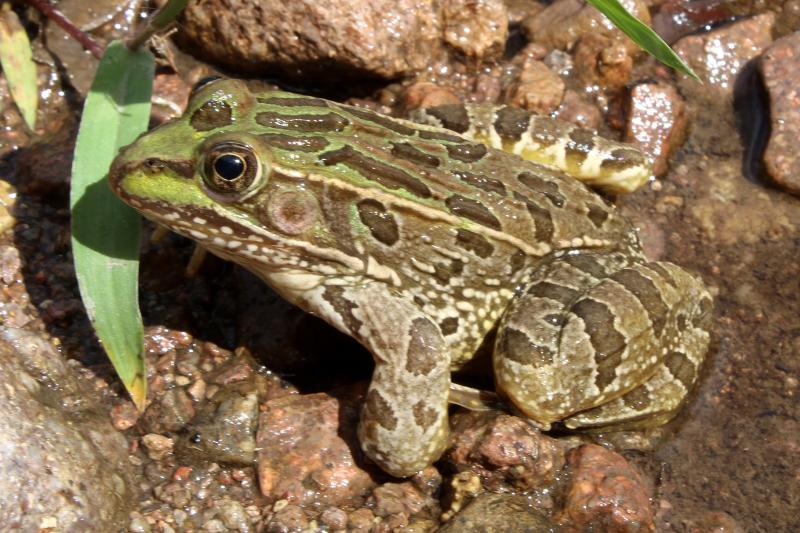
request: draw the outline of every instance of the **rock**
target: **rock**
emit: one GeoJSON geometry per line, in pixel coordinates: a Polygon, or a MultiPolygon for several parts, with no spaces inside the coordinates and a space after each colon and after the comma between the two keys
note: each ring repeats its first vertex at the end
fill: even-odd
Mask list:
{"type": "Polygon", "coordinates": [[[583,129],[596,130],[600,127],[602,120],[602,115],[598,107],[584,98],[574,91],[566,90],[561,104],[555,113],[555,117],[559,119],[576,125],[583,129]]]}
{"type": "Polygon", "coordinates": [[[706,512],[703,516],[688,528],[687,533],[744,533],[744,529],[728,514],[724,512],[706,512]]]}
{"type": "Polygon", "coordinates": [[[154,460],[161,460],[171,453],[174,445],[174,440],[162,435],[152,433],[142,436],[142,443],[145,447],[150,458],[154,460]]]}
{"type": "Polygon", "coordinates": [[[674,87],[665,83],[644,83],[636,86],[631,90],[628,104],[627,121],[624,140],[641,148],[653,162],[653,172],[657,177],[667,172],[669,156],[685,141],[688,119],[685,103],[674,87]]]}
{"type": "Polygon", "coordinates": [[[457,95],[451,90],[445,87],[441,87],[431,82],[416,82],[404,89],[401,95],[401,105],[404,110],[409,111],[420,108],[424,108],[450,104],[458,104],[461,102],[457,95]]]}
{"type": "Polygon", "coordinates": [[[443,457],[457,470],[471,470],[481,477],[485,486],[492,489],[508,484],[517,490],[528,490],[548,485],[554,481],[557,473],[565,463],[564,454],[567,444],[543,435],[519,417],[493,412],[459,412],[452,419],[452,433],[449,447],[443,457]]]}
{"type": "Polygon", "coordinates": [[[608,93],[618,92],[628,84],[633,66],[633,59],[622,42],[614,42],[610,37],[591,33],[582,36],[578,41],[574,50],[574,71],[580,81],[587,86],[596,86],[608,93]]]}
{"type": "Polygon", "coordinates": [[[522,495],[484,493],[478,496],[467,505],[449,521],[444,524],[437,532],[442,533],[549,533],[554,530],[555,526],[550,520],[539,511],[532,507],[528,498],[522,495]]]}
{"type": "Polygon", "coordinates": [[[528,59],[524,64],[517,80],[508,90],[508,96],[506,100],[510,105],[544,114],[548,114],[558,107],[562,100],[565,88],[564,81],[543,62],[535,59],[528,59]]]}
{"type": "Polygon", "coordinates": [[[616,453],[594,444],[586,444],[572,450],[569,455],[569,467],[571,474],[563,507],[556,515],[556,519],[562,526],[564,532],[602,531],[606,533],[637,533],[654,531],[654,515],[650,500],[650,491],[639,475],[623,457],[616,453]]]}
{"type": "Polygon", "coordinates": [[[760,54],[772,42],[771,31],[776,16],[770,12],[738,21],[701,34],[688,36],[679,40],[672,48],[691,67],[705,84],[701,85],[684,74],[679,74],[679,85],[684,95],[699,93],[710,99],[732,96],[736,77],[748,61],[760,54]]]}
{"type": "MultiPolygon", "coordinates": [[[[14,204],[16,203],[17,194],[15,189],[11,184],[6,181],[0,181],[0,232],[3,232],[13,227],[15,222],[15,219],[13,215],[14,204]]],[[[5,281],[8,285],[11,282],[5,281]]],[[[4,274],[4,281],[6,279],[4,274]]]]}
{"type": "Polygon", "coordinates": [[[770,137],[764,155],[764,162],[768,174],[778,187],[795,194],[800,194],[800,154],[797,149],[797,144],[800,137],[800,75],[800,31],[776,41],[766,49],[757,64],[769,96],[771,127],[770,137]]]}
{"type": "MultiPolygon", "coordinates": [[[[548,48],[558,48],[564,50],[570,50],[573,46],[583,35],[590,34],[605,36],[616,42],[622,42],[630,55],[635,55],[642,50],[629,39],[604,16],[598,11],[581,0],[557,0],[538,13],[522,22],[522,27],[530,41],[542,44],[548,48]]],[[[645,2],[641,0],[622,0],[620,4],[646,24],[650,25],[650,15],[645,2]]]]}
{"type": "Polygon", "coordinates": [[[290,505],[280,505],[266,526],[265,532],[270,533],[304,532],[309,530],[309,523],[308,516],[300,506],[288,504],[290,505]]]}
{"type": "Polygon", "coordinates": [[[381,518],[391,532],[409,525],[409,518],[418,514],[428,508],[438,508],[436,502],[429,496],[421,494],[415,487],[411,480],[399,483],[386,483],[374,489],[372,494],[367,501],[367,505],[377,517],[381,518]]]}
{"type": "Polygon", "coordinates": [[[366,496],[375,485],[368,473],[358,466],[352,454],[359,446],[355,433],[358,416],[356,402],[340,400],[324,393],[280,398],[266,402],[260,417],[257,436],[259,482],[262,494],[271,500],[284,499],[296,505],[338,505],[342,503],[351,503],[354,498],[366,496]]]}
{"type": "Polygon", "coordinates": [[[450,46],[469,58],[480,60],[491,60],[499,58],[503,53],[508,36],[508,9],[502,0],[449,0],[444,3],[442,10],[444,41],[450,46]]]}
{"type": "Polygon", "coordinates": [[[128,459],[128,443],[111,425],[105,411],[100,405],[92,383],[79,378],[48,341],[23,330],[4,328],[0,330],[0,368],[0,429],[3,444],[0,448],[0,521],[6,527],[22,531],[116,531],[123,528],[134,500],[135,483],[128,459]]]}
{"type": "Polygon", "coordinates": [[[189,3],[180,18],[178,37],[181,43],[203,56],[238,72],[263,76],[267,72],[278,72],[285,76],[300,79],[317,76],[317,80],[339,81],[344,77],[359,77],[398,78],[423,68],[442,49],[440,17],[432,0],[378,0],[367,2],[356,0],[300,0],[289,2],[250,0],[203,0],[189,3]]]}
{"type": "Polygon", "coordinates": [[[702,0],[698,1],[692,0],[667,0],[660,5],[658,12],[652,17],[652,26],[655,32],[670,45],[682,37],[699,30],[704,26],[712,26],[732,17],[733,13],[729,5],[721,0],[702,0]]]}

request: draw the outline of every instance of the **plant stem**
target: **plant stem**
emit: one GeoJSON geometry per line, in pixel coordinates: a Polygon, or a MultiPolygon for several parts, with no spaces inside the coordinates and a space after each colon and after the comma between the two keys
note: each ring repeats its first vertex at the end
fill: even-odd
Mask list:
{"type": "Polygon", "coordinates": [[[166,4],[161,7],[153,16],[149,18],[147,26],[141,32],[130,39],[126,42],[126,46],[130,49],[135,51],[139,48],[156,33],[162,30],[172,23],[177,16],[187,4],[188,0],[169,0],[166,4]]]}
{"type": "Polygon", "coordinates": [[[27,0],[27,2],[61,27],[71,36],[75,39],[96,58],[100,59],[104,51],[91,37],[76,26],[64,15],[50,4],[49,0],[27,0]]]}

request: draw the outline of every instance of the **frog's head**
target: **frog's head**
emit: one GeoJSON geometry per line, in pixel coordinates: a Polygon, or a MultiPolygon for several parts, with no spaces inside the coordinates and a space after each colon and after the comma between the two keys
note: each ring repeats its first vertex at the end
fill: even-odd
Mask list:
{"type": "Polygon", "coordinates": [[[259,273],[274,269],[306,270],[308,264],[334,263],[337,270],[349,261],[348,269],[357,267],[355,257],[338,257],[329,228],[321,214],[317,191],[312,190],[305,177],[313,170],[303,154],[310,156],[315,141],[296,131],[276,133],[282,122],[276,119],[265,126],[264,116],[272,116],[264,108],[270,101],[283,102],[288,93],[271,92],[254,94],[243,81],[225,79],[212,82],[195,91],[183,116],[144,134],[131,145],[123,149],[114,162],[109,174],[111,187],[123,200],[149,218],[199,242],[217,255],[234,260],[259,273]],[[282,142],[282,150],[276,149],[275,142],[282,142]]]}

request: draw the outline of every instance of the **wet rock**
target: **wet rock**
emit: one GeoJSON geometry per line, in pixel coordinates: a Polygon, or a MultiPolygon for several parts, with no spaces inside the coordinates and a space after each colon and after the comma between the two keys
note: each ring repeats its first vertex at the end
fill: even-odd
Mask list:
{"type": "Polygon", "coordinates": [[[699,30],[704,26],[709,26],[717,24],[733,16],[733,12],[728,4],[720,0],[667,0],[659,6],[658,12],[652,17],[652,27],[668,44],[673,43],[682,37],[699,30]]]}
{"type": "Polygon", "coordinates": [[[458,104],[461,102],[458,96],[451,90],[445,87],[442,87],[430,82],[417,82],[406,87],[401,95],[401,105],[404,110],[409,111],[420,108],[424,108],[450,104],[458,104]]]}
{"type": "Polygon", "coordinates": [[[774,42],[762,55],[758,64],[764,84],[768,92],[771,123],[771,134],[764,155],[764,162],[769,177],[781,188],[794,194],[800,194],[800,154],[797,149],[797,144],[800,137],[800,76],[800,31],[774,42]]]}
{"type": "MultiPolygon", "coordinates": [[[[622,42],[631,56],[640,52],[638,46],[625,36],[601,13],[581,0],[557,0],[535,15],[523,21],[522,27],[530,41],[542,44],[548,48],[557,48],[568,51],[583,36],[587,34],[595,34],[608,37],[615,42],[622,42]]],[[[650,15],[646,3],[640,0],[622,0],[622,5],[629,11],[646,24],[650,24],[650,15]]]]}
{"type": "Polygon", "coordinates": [[[235,66],[237,72],[263,75],[267,71],[277,71],[286,76],[300,79],[315,75],[320,79],[339,80],[344,76],[368,76],[384,78],[396,78],[424,68],[441,47],[440,18],[431,0],[382,0],[367,2],[356,0],[301,0],[290,2],[263,2],[255,0],[206,0],[190,3],[182,14],[179,30],[180,41],[203,56],[229,68],[235,66]]]}
{"type": "Polygon", "coordinates": [[[645,83],[635,86],[630,92],[624,140],[640,147],[653,160],[653,173],[657,176],[661,176],[667,171],[669,157],[685,140],[688,121],[686,106],[682,98],[673,86],[663,83],[645,83]]]}
{"type": "Polygon", "coordinates": [[[309,526],[309,520],[307,515],[303,509],[297,505],[286,504],[285,502],[281,502],[269,522],[267,523],[265,531],[268,533],[276,533],[303,532],[308,530],[309,526]]]}
{"type": "Polygon", "coordinates": [[[0,332],[0,382],[0,432],[3,436],[3,445],[0,450],[0,523],[20,531],[37,531],[43,528],[55,531],[116,531],[126,522],[133,495],[131,491],[135,484],[128,460],[126,441],[110,424],[90,382],[80,380],[48,341],[23,330],[4,328],[0,332]]]}
{"type": "Polygon", "coordinates": [[[15,188],[9,183],[5,181],[0,181],[0,232],[3,232],[13,227],[15,220],[14,216],[12,214],[17,195],[15,188]]]}
{"type": "Polygon", "coordinates": [[[321,393],[280,398],[265,403],[259,421],[257,437],[259,482],[263,496],[273,499],[283,499],[296,504],[338,505],[345,502],[352,503],[353,499],[366,496],[375,485],[369,474],[357,465],[352,452],[359,449],[355,432],[358,416],[356,402],[339,400],[327,394],[321,393]]]}
{"type": "Polygon", "coordinates": [[[530,59],[525,62],[515,83],[509,88],[506,100],[510,105],[544,114],[548,114],[556,109],[561,103],[565,88],[564,81],[543,62],[535,59],[530,59]]]}
{"type": "Polygon", "coordinates": [[[602,116],[600,111],[597,106],[587,100],[574,91],[566,90],[561,104],[555,113],[556,118],[576,125],[583,129],[596,130],[600,127],[602,120],[602,116]]]}
{"type": "Polygon", "coordinates": [[[76,129],[71,126],[56,130],[53,134],[39,140],[25,149],[20,151],[14,159],[17,166],[18,188],[21,193],[36,195],[45,195],[67,192],[75,140],[76,129]]]}
{"type": "Polygon", "coordinates": [[[502,0],[449,0],[444,3],[442,11],[444,41],[450,46],[468,58],[480,60],[489,60],[498,58],[503,52],[508,36],[508,10],[502,0]]]}
{"type": "MultiPolygon", "coordinates": [[[[143,430],[150,433],[176,432],[184,428],[189,421],[195,416],[195,408],[192,400],[184,388],[175,386],[166,390],[159,395],[153,395],[152,400],[140,419],[140,423],[143,430]]],[[[155,392],[161,386],[150,386],[150,392],[155,392]]],[[[160,384],[163,380],[153,380],[160,384]]]]}
{"type": "Polygon", "coordinates": [[[609,93],[621,90],[628,84],[633,66],[633,59],[622,42],[615,42],[609,37],[599,34],[590,33],[582,36],[575,46],[574,55],[574,71],[579,80],[586,86],[596,86],[609,93]]]}
{"type": "Polygon", "coordinates": [[[705,83],[701,85],[684,74],[679,74],[679,84],[683,94],[692,94],[699,93],[707,98],[730,97],[733,92],[736,77],[748,61],[760,54],[772,42],[771,31],[776,16],[770,12],[763,14],[723,26],[709,32],[685,37],[676,42],[673,48],[705,83]]]}
{"type": "Polygon", "coordinates": [[[381,518],[384,526],[390,531],[394,531],[408,525],[412,516],[417,515],[429,508],[438,510],[438,506],[432,498],[421,493],[410,480],[400,483],[386,483],[374,489],[372,494],[367,501],[367,505],[377,517],[381,518]]]}
{"type": "Polygon", "coordinates": [[[145,447],[150,458],[154,460],[161,460],[173,451],[174,440],[162,435],[152,433],[142,436],[142,443],[145,447]]]}
{"type": "Polygon", "coordinates": [[[462,510],[440,528],[438,533],[548,533],[554,530],[555,525],[539,511],[531,506],[530,501],[525,496],[519,495],[484,493],[473,500],[462,510]]]}
{"type": "Polygon", "coordinates": [[[459,470],[470,470],[478,474],[489,489],[498,488],[507,483],[519,490],[528,490],[550,484],[565,462],[564,454],[567,444],[543,435],[519,417],[491,412],[464,412],[455,414],[452,420],[452,433],[449,447],[443,458],[459,470]]]}
{"type": "Polygon", "coordinates": [[[654,531],[654,516],[650,501],[650,490],[644,483],[639,475],[623,457],[598,445],[586,444],[572,450],[569,455],[569,465],[571,475],[562,509],[555,516],[565,532],[602,531],[608,533],[637,533],[654,531]]]}
{"type": "Polygon", "coordinates": [[[724,512],[707,512],[698,520],[687,528],[688,533],[744,533],[744,529],[728,514],[724,512]]]}

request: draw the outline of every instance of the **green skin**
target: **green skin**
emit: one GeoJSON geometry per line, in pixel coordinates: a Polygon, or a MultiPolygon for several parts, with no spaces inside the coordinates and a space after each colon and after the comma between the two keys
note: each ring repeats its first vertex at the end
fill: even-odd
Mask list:
{"type": "MultiPolygon", "coordinates": [[[[459,370],[489,343],[497,389],[520,412],[545,429],[557,421],[570,428],[635,427],[664,423],[673,416],[694,383],[708,345],[711,299],[701,280],[673,264],[646,260],[631,225],[599,197],[568,174],[471,141],[435,126],[425,126],[322,100],[280,92],[252,93],[242,81],[220,80],[195,92],[184,116],[143,135],[116,158],[109,176],[115,193],[147,217],[201,243],[212,252],[252,270],[288,300],[357,339],[372,352],[376,365],[359,423],[359,439],[366,454],[390,474],[409,477],[439,458],[447,442],[451,371],[459,370]]],[[[458,126],[458,120],[489,121],[468,130],[537,161],[561,161],[573,174],[596,168],[631,176],[644,159],[639,152],[547,119],[523,116],[516,110],[452,106],[432,111],[435,119],[458,126]],[[521,134],[527,119],[533,133],[521,134]]]]}

